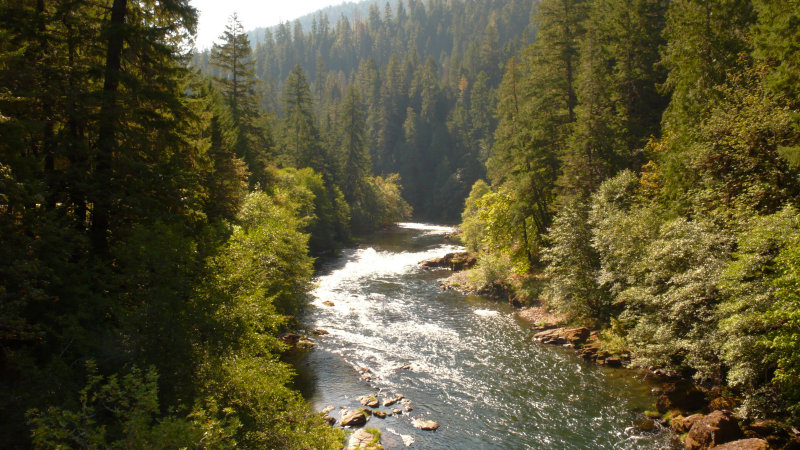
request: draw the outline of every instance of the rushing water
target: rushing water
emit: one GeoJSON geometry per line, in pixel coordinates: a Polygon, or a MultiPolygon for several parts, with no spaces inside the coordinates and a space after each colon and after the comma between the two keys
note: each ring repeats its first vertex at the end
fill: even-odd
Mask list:
{"type": "Polygon", "coordinates": [[[437,280],[448,275],[446,271],[426,272],[418,269],[417,262],[460,249],[445,243],[443,236],[450,228],[406,223],[394,230],[377,235],[370,243],[346,252],[322,270],[313,293],[313,304],[304,320],[309,329],[318,327],[331,333],[317,338],[318,347],[294,361],[299,373],[297,385],[317,411],[330,404],[337,408],[330,414],[340,419],[340,407],[361,407],[356,398],[370,393],[380,399],[400,392],[411,401],[413,411],[381,419],[372,417],[366,426],[381,429],[383,444],[388,448],[401,448],[413,441],[412,448],[451,448],[458,449],[507,448],[598,449],[669,448],[669,435],[664,432],[649,433],[637,431],[634,424],[642,418],[642,411],[652,405],[648,386],[627,370],[608,369],[585,363],[569,351],[531,342],[531,330],[506,304],[438,289],[437,280]],[[437,420],[442,426],[436,431],[421,431],[411,425],[413,418],[437,420]],[[373,380],[364,381],[357,369],[370,367],[373,380]],[[409,364],[412,370],[397,368],[409,364]]]}

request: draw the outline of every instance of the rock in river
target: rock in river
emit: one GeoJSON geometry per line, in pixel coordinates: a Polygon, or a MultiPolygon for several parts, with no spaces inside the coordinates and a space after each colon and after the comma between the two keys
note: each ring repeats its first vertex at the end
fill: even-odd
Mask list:
{"type": "Polygon", "coordinates": [[[439,423],[432,420],[427,420],[415,419],[412,421],[412,425],[417,428],[424,430],[435,430],[440,427],[439,423]]]}
{"type": "Polygon", "coordinates": [[[368,448],[381,448],[378,442],[374,442],[376,437],[372,434],[364,430],[357,430],[351,437],[349,441],[347,449],[349,450],[353,449],[368,448]]]}
{"type": "Polygon", "coordinates": [[[374,396],[370,395],[368,396],[362,396],[358,398],[358,401],[363,405],[368,406],[373,408],[377,408],[379,405],[378,401],[374,396]]]}
{"type": "Polygon", "coordinates": [[[467,252],[461,252],[459,253],[449,253],[442,257],[423,261],[419,263],[423,269],[446,268],[455,271],[461,271],[473,267],[477,261],[475,257],[467,252]]]}
{"type": "Polygon", "coordinates": [[[359,426],[364,425],[367,421],[367,415],[363,411],[359,410],[354,410],[350,411],[344,411],[340,422],[341,426],[359,426]]]}

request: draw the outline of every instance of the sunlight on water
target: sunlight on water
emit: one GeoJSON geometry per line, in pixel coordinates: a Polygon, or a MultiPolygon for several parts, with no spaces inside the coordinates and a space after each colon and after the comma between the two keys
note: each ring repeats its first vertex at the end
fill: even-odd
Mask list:
{"type": "MultiPolygon", "coordinates": [[[[452,231],[450,227],[403,223],[396,230],[379,235],[367,247],[345,251],[339,260],[331,262],[316,280],[311,309],[304,320],[310,328],[321,328],[329,333],[317,339],[318,347],[297,364],[301,375],[301,388],[317,410],[331,406],[359,407],[356,397],[370,393],[380,398],[402,392],[414,410],[383,419],[371,418],[367,426],[383,429],[385,448],[401,448],[412,443],[414,448],[622,448],[667,448],[669,438],[664,434],[642,434],[631,427],[642,414],[630,412],[634,408],[644,409],[652,405],[648,387],[631,377],[583,363],[573,353],[532,343],[530,329],[518,321],[509,305],[438,289],[437,280],[450,274],[446,271],[428,272],[419,269],[418,262],[463,249],[444,243],[443,235],[452,231]],[[412,419],[431,419],[441,423],[441,429],[430,433],[413,428],[412,419]]],[[[400,405],[380,409],[389,412],[400,405]]]]}
{"type": "Polygon", "coordinates": [[[414,230],[418,230],[426,232],[426,234],[444,234],[451,233],[455,231],[454,227],[416,223],[401,222],[396,225],[402,229],[414,230]]]}

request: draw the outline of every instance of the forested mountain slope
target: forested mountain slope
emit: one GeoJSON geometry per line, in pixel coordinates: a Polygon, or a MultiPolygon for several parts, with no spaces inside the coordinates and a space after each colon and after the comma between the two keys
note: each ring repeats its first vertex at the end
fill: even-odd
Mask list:
{"type": "MultiPolygon", "coordinates": [[[[316,14],[311,29],[306,29],[298,22],[281,24],[274,33],[267,31],[261,41],[253,43],[253,71],[263,93],[262,106],[278,118],[285,116],[285,100],[292,71],[298,66],[310,85],[312,108],[324,147],[335,146],[338,138],[333,126],[339,119],[347,87],[353,85],[359,94],[365,116],[367,142],[375,175],[400,174],[405,196],[420,218],[456,221],[471,184],[485,174],[484,164],[491,146],[494,126],[494,93],[508,58],[532,40],[531,16],[534,2],[517,0],[438,1],[412,1],[370,7],[368,15],[356,21],[316,14]]],[[[216,74],[208,51],[194,56],[193,64],[205,73],[216,74]]],[[[285,126],[276,120],[276,148],[285,146],[285,126]]]]}

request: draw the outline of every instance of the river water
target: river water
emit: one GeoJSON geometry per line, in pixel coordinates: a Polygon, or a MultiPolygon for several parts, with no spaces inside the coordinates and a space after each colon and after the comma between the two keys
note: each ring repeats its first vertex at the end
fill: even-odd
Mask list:
{"type": "MultiPolygon", "coordinates": [[[[504,303],[438,289],[438,280],[447,276],[447,271],[420,271],[417,262],[461,249],[445,242],[444,236],[451,228],[403,222],[394,230],[383,232],[323,267],[317,279],[311,306],[302,321],[308,329],[321,328],[330,333],[316,338],[317,346],[293,360],[298,373],[296,385],[317,411],[331,404],[337,408],[330,414],[340,419],[340,407],[359,408],[357,396],[374,394],[378,399],[400,393],[408,399],[414,410],[382,419],[371,417],[366,427],[380,428],[385,448],[466,449],[499,448],[605,449],[670,448],[670,435],[665,432],[640,432],[634,425],[653,404],[649,386],[631,371],[605,368],[583,362],[570,351],[531,342],[532,330],[504,303]],[[423,431],[412,427],[412,419],[432,419],[442,424],[437,431],[423,431]],[[360,368],[370,368],[372,381],[362,379],[360,368]],[[397,369],[410,364],[410,369],[397,369]]],[[[388,412],[402,405],[379,408],[388,412]]]]}

